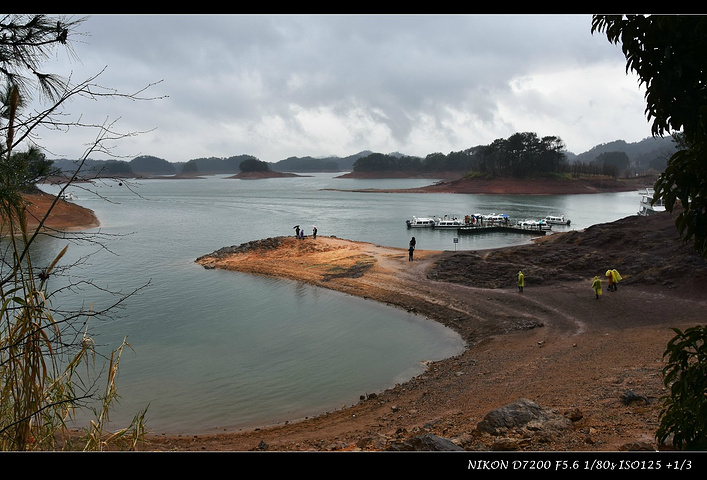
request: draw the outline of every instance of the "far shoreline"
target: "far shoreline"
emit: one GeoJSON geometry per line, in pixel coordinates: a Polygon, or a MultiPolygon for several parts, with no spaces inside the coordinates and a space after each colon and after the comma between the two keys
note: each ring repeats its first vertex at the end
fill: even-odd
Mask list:
{"type": "Polygon", "coordinates": [[[331,188],[326,190],[368,193],[421,193],[478,194],[535,195],[564,195],[610,193],[614,193],[640,190],[653,187],[657,178],[653,176],[645,176],[626,179],[615,179],[608,177],[594,177],[565,179],[536,177],[532,178],[501,177],[489,178],[475,178],[463,177],[449,178],[444,175],[440,177],[403,176],[383,173],[373,174],[366,172],[353,172],[336,178],[382,179],[389,178],[444,178],[431,185],[416,188],[400,189],[377,189],[373,188],[359,189],[341,189],[331,188]]]}

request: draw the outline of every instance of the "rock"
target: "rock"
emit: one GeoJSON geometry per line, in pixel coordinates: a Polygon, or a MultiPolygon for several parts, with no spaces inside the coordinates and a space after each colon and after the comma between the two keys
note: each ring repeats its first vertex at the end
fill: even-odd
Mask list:
{"type": "Polygon", "coordinates": [[[386,450],[397,451],[464,451],[464,449],[455,444],[450,440],[431,434],[425,434],[420,436],[414,437],[404,441],[391,443],[386,450]]]}
{"type": "Polygon", "coordinates": [[[620,397],[622,401],[625,405],[629,405],[633,402],[640,401],[645,402],[646,406],[649,403],[647,398],[643,396],[637,394],[631,390],[629,390],[620,397]]]}
{"type": "Polygon", "coordinates": [[[583,418],[583,414],[578,408],[574,408],[574,409],[564,412],[564,416],[573,422],[577,422],[583,418]]]}
{"type": "Polygon", "coordinates": [[[620,451],[657,451],[657,448],[653,444],[649,442],[638,441],[636,442],[628,443],[621,446],[619,448],[620,451]]]}
{"type": "Polygon", "coordinates": [[[542,408],[536,403],[527,399],[520,399],[512,403],[492,411],[487,414],[477,426],[477,429],[482,432],[497,435],[509,429],[522,428],[529,426],[534,430],[550,429],[559,430],[571,428],[571,420],[563,416],[542,408]]]}
{"type": "Polygon", "coordinates": [[[257,446],[252,450],[257,451],[264,451],[268,450],[269,446],[267,443],[261,440],[257,446]]]}
{"type": "Polygon", "coordinates": [[[524,438],[519,438],[521,439],[502,437],[504,438],[499,438],[494,441],[491,447],[491,451],[512,451],[519,450],[530,445],[530,439],[524,438]]]}

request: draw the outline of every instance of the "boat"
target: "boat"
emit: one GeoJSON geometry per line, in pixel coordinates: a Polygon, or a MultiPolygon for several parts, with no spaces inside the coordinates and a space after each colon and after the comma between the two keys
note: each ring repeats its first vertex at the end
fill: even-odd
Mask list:
{"type": "Polygon", "coordinates": [[[78,200],[78,197],[72,192],[66,192],[62,194],[61,195],[61,199],[67,201],[71,201],[78,200]]]}
{"type": "Polygon", "coordinates": [[[407,228],[433,228],[435,225],[435,219],[431,217],[417,217],[413,216],[411,220],[406,220],[407,228]]]}
{"type": "Polygon", "coordinates": [[[500,225],[509,223],[509,218],[507,214],[502,214],[490,213],[492,214],[482,216],[482,220],[484,225],[500,225]]]}
{"type": "Polygon", "coordinates": [[[547,215],[544,219],[545,222],[551,225],[565,225],[569,226],[571,222],[568,218],[567,220],[564,215],[547,215]]]}
{"type": "Polygon", "coordinates": [[[639,192],[641,197],[638,214],[642,216],[647,216],[666,211],[664,200],[660,198],[653,202],[655,191],[651,188],[647,188],[639,192]]]}
{"type": "Polygon", "coordinates": [[[464,221],[456,216],[450,216],[446,215],[443,217],[435,219],[434,228],[437,229],[457,229],[466,225],[464,221]]]}
{"type": "Polygon", "coordinates": [[[518,228],[525,229],[544,231],[548,231],[552,229],[552,225],[543,219],[539,220],[525,220],[518,223],[518,228]]]}

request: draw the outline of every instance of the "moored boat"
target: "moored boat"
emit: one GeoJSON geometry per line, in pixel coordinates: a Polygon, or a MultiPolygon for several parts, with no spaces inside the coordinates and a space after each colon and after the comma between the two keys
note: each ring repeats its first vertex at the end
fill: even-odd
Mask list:
{"type": "Polygon", "coordinates": [[[538,230],[547,231],[552,229],[552,225],[544,220],[524,220],[518,223],[518,227],[524,229],[538,230]]]}
{"type": "Polygon", "coordinates": [[[509,222],[509,217],[505,214],[500,214],[492,213],[488,215],[483,215],[482,219],[484,225],[500,225],[505,224],[506,226],[509,222]]]}
{"type": "Polygon", "coordinates": [[[61,199],[67,201],[71,201],[78,200],[78,197],[72,192],[66,192],[61,195],[61,199]]]}
{"type": "Polygon", "coordinates": [[[543,219],[539,220],[524,220],[518,223],[518,227],[527,229],[542,230],[548,231],[552,229],[552,225],[543,219]]]}
{"type": "Polygon", "coordinates": [[[460,218],[456,216],[450,215],[446,215],[443,217],[438,218],[435,220],[434,229],[456,229],[462,227],[466,225],[464,221],[460,218]]]}
{"type": "Polygon", "coordinates": [[[664,201],[661,197],[654,202],[653,201],[655,191],[651,188],[647,188],[639,192],[641,199],[639,205],[639,209],[638,214],[644,216],[652,215],[658,213],[664,212],[666,209],[664,201]]]}
{"type": "Polygon", "coordinates": [[[571,222],[568,218],[567,220],[564,215],[547,215],[544,219],[545,222],[552,225],[565,225],[569,226],[571,222]]]}
{"type": "Polygon", "coordinates": [[[407,228],[433,228],[435,225],[435,219],[431,217],[417,217],[413,216],[411,220],[406,220],[407,228]]]}

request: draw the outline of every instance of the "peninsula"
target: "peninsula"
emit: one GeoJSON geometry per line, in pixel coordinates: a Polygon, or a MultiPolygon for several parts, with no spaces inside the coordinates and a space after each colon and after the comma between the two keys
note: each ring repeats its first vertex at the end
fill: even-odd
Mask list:
{"type": "Polygon", "coordinates": [[[198,258],[196,263],[213,268],[288,278],[366,298],[423,315],[458,331],[468,348],[458,356],[430,364],[425,373],[381,392],[361,392],[361,402],[313,417],[249,430],[184,437],[151,435],[144,447],[155,450],[292,451],[387,450],[426,433],[446,438],[465,450],[493,450],[501,447],[535,451],[603,451],[657,449],[654,438],[664,389],[662,381],[662,355],[675,327],[683,329],[702,323],[707,302],[703,293],[707,283],[707,262],[678,239],[672,213],[647,217],[633,216],[578,231],[554,234],[527,245],[483,251],[415,251],[415,262],[408,262],[405,250],[331,237],[304,238],[278,237],[225,248],[198,258]],[[523,398],[572,419],[572,428],[560,431],[522,429],[495,436],[480,432],[476,427],[488,412],[523,398]],[[624,277],[616,292],[606,292],[597,300],[591,287],[592,278],[610,268],[617,268],[624,277]],[[525,272],[526,286],[521,294],[514,284],[518,270],[525,272]],[[629,392],[646,401],[626,402],[629,392]]]}

